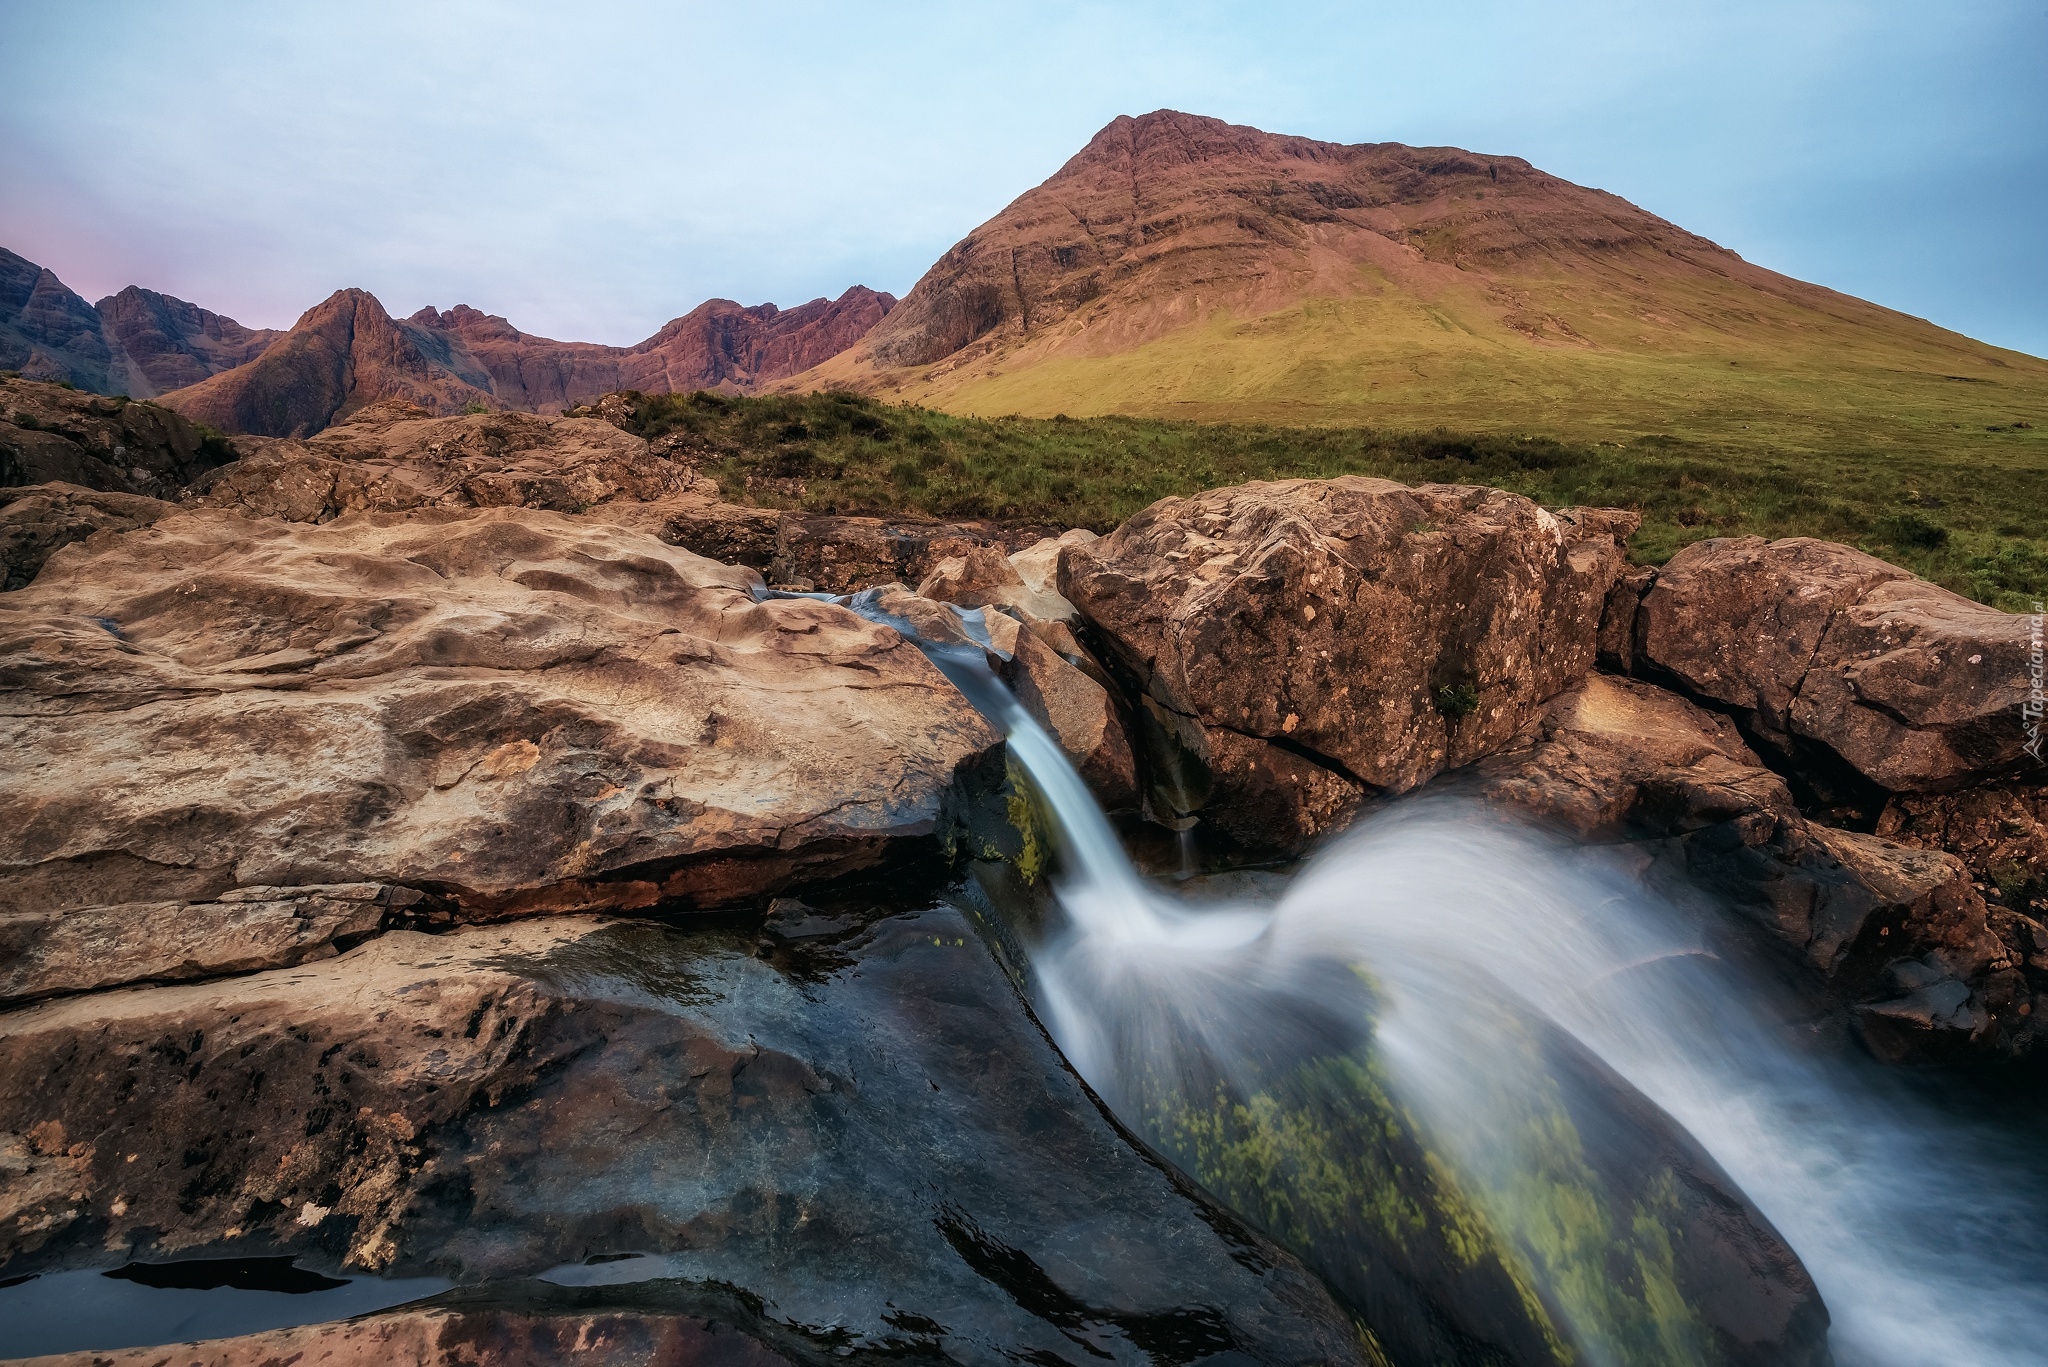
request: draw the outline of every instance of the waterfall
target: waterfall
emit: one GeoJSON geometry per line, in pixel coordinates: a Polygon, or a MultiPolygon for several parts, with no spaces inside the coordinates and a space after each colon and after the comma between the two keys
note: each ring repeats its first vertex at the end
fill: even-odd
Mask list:
{"type": "Polygon", "coordinates": [[[1715,951],[1707,926],[1651,894],[1602,852],[1558,841],[1472,802],[1417,796],[1367,819],[1319,854],[1273,902],[1179,898],[1139,875],[1072,764],[969,646],[919,643],[998,727],[1056,828],[1062,858],[1052,888],[1066,921],[1032,949],[1033,987],[1043,1019],[1069,1060],[1125,1122],[1346,1289],[1342,1267],[1362,1236],[1301,1204],[1324,1188],[1379,1256],[1413,1211],[1378,1208],[1385,1189],[1348,1186],[1326,1163],[1260,1168],[1282,1140],[1316,1156],[1406,1155],[1409,1178],[1441,1157],[1454,1175],[1418,1206],[1455,1224],[1453,1245],[1483,1226],[1500,1236],[1502,1276],[1452,1283],[1490,1289],[1476,1301],[1511,1300],[1499,1341],[1535,1344],[1529,1354],[1626,1367],[1721,1357],[1698,1321],[1671,1307],[1671,1245],[1655,1222],[1587,1207],[1610,1110],[1571,1095],[1572,1079],[1610,1070],[1689,1132],[1800,1256],[1833,1316],[1829,1344],[1841,1367],[1995,1366],[2039,1362],[2048,1331],[2048,1194],[2036,1144],[1957,1112],[1874,1063],[1815,1045],[1784,1017],[1771,984],[1715,951]],[[1631,1302],[1605,1283],[1620,1248],[1642,1293],[1631,1302]],[[1346,1131],[1351,1148],[1318,1148],[1330,1129],[1346,1131]]]}

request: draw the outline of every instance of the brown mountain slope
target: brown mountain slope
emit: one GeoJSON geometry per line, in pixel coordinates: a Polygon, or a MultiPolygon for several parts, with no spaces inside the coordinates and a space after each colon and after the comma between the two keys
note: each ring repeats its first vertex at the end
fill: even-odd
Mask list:
{"type": "Polygon", "coordinates": [[[1860,433],[1887,437],[1974,422],[2048,416],[2048,362],[1980,344],[1916,319],[1766,270],[1612,195],[1552,177],[1518,158],[1391,144],[1337,145],[1167,111],[1114,121],[1058,172],[951,249],[864,342],[787,387],[848,386],[970,413],[1128,413],[1183,417],[1551,430],[1579,436],[1653,432],[1737,434],[1749,423],[1775,440],[1832,441],[1860,433]]]}
{"type": "Polygon", "coordinates": [[[614,390],[681,391],[722,387],[742,392],[802,371],[857,341],[894,306],[894,297],[854,286],[836,300],[817,300],[786,312],[768,304],[748,308],[726,300],[711,300],[633,348],[557,341],[520,332],[503,318],[462,305],[445,312],[429,307],[404,320],[393,319],[373,296],[359,289],[341,290],[308,313],[250,363],[164,396],[164,402],[193,419],[230,431],[281,437],[311,435],[370,402],[397,398],[445,416],[477,403],[491,409],[555,412],[614,390]]]}
{"type": "Polygon", "coordinates": [[[132,397],[149,397],[196,383],[253,360],[285,333],[277,329],[249,329],[231,319],[180,299],[132,285],[94,305],[111,346],[126,362],[127,393],[132,397]]]}

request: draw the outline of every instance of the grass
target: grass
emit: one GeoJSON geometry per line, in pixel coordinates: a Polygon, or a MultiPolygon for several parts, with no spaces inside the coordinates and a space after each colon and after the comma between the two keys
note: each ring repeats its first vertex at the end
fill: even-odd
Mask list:
{"type": "Polygon", "coordinates": [[[1011,519],[1107,530],[1159,498],[1257,479],[1375,475],[1407,482],[1488,484],[1522,493],[1548,506],[1626,506],[1644,515],[1632,552],[1643,563],[1660,564],[1687,543],[1713,535],[1815,536],[1855,545],[1967,596],[2015,612],[2048,595],[2048,424],[1976,434],[1962,451],[1871,450],[1854,445],[1788,451],[1661,433],[1603,442],[1511,433],[1197,422],[1125,417],[1064,418],[971,417],[840,393],[739,398],[703,393],[639,397],[633,426],[645,437],[682,433],[709,475],[736,501],[825,512],[1011,519]]]}

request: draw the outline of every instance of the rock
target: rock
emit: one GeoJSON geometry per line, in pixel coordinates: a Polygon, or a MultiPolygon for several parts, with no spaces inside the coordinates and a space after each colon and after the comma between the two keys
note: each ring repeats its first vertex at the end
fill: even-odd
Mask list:
{"type": "Polygon", "coordinates": [[[370,881],[436,891],[466,917],[564,909],[724,904],[864,867],[940,834],[962,784],[995,754],[999,739],[913,645],[837,606],[808,600],[754,601],[759,578],[611,526],[521,508],[362,515],[319,526],[256,520],[212,510],[175,514],[138,533],[58,552],[34,585],[0,600],[0,678],[11,764],[0,778],[0,892],[17,912],[213,898],[232,888],[370,881]]]}
{"type": "MultiPolygon", "coordinates": [[[[1209,739],[1226,731],[1321,767],[1353,788],[1401,792],[1502,746],[1550,698],[1593,667],[1601,606],[1622,565],[1621,540],[1635,525],[1631,515],[1593,510],[1558,516],[1501,490],[1347,479],[1258,483],[1157,503],[1104,539],[1065,547],[1060,556],[1059,586],[1101,638],[1111,663],[1149,700],[1144,765],[1152,810],[1171,824],[1203,811],[1217,793],[1274,791],[1252,776],[1293,765],[1289,760],[1252,761],[1243,746],[1209,739]],[[1207,777],[1212,770],[1231,776],[1220,790],[1207,777]]],[[[1321,823],[1305,811],[1286,820],[1305,829],[1321,823]]],[[[1268,813],[1252,813],[1241,825],[1272,826],[1268,813]]]]}
{"type": "Polygon", "coordinates": [[[1945,850],[1962,860],[1976,882],[2007,907],[2038,920],[2048,916],[2048,786],[2010,781],[1983,785],[1947,794],[1908,794],[1892,797],[1875,828],[1878,835],[1904,843],[1945,850]]]}
{"type": "Polygon", "coordinates": [[[1481,762],[1472,772],[1484,795],[1561,827],[1580,840],[1633,843],[1649,863],[1652,882],[1679,896],[1696,887],[1718,897],[1798,956],[1819,984],[1860,1007],[1856,1018],[1875,1052],[1892,1059],[1939,1057],[1956,1051],[2025,1054],[2037,1043],[2032,994],[2017,969],[2023,956],[2008,933],[2002,936],[1960,862],[1949,855],[1811,822],[1802,817],[1784,780],[1764,767],[1730,721],[1649,684],[1595,674],[1552,702],[1517,744],[1481,762]],[[1902,982],[1928,982],[1932,974],[1958,1008],[1904,1036],[1867,1012],[1906,994],[1902,982]]]}
{"type": "MultiPolygon", "coordinates": [[[[1138,799],[1135,763],[1127,733],[1115,699],[1106,687],[1027,625],[1015,631],[1010,660],[1002,673],[1020,702],[1052,734],[1103,807],[1114,812],[1134,806],[1138,799]]],[[[991,608],[986,615],[992,620],[1005,616],[991,608]]]]}
{"type": "Polygon", "coordinates": [[[0,488],[61,482],[93,490],[169,499],[205,472],[233,459],[233,451],[217,437],[210,438],[177,414],[155,405],[79,392],[58,385],[0,378],[0,488]]]}
{"type": "Polygon", "coordinates": [[[642,503],[693,495],[697,503],[712,503],[714,490],[690,470],[650,454],[644,441],[601,421],[496,413],[435,420],[417,408],[386,402],[363,409],[352,419],[304,443],[247,443],[252,453],[215,474],[201,486],[202,503],[296,522],[321,522],[356,511],[397,511],[421,507],[533,507],[572,514],[615,501],[642,503]]]}
{"type": "Polygon", "coordinates": [[[423,898],[417,891],[364,883],[283,888],[243,886],[206,902],[175,901],[37,911],[0,911],[0,1005],[145,981],[191,979],[286,966],[334,955],[341,947],[379,931],[390,908],[411,906],[423,898]]]}
{"type": "Polygon", "coordinates": [[[16,488],[0,488],[0,590],[22,589],[35,578],[50,555],[62,547],[104,531],[119,532],[149,525],[174,509],[171,503],[141,496],[95,490],[59,482],[16,488]]]}
{"type": "Polygon", "coordinates": [[[1889,792],[1942,792],[2010,774],[2031,763],[2020,710],[2028,695],[2029,634],[2025,619],[1971,602],[1858,551],[1805,537],[1774,541],[1751,537],[1700,541],[1673,556],[1643,598],[1637,621],[1638,666],[1736,714],[1752,741],[1813,788],[1822,806],[1837,796],[1836,770],[1889,792]]]}
{"type": "Polygon", "coordinates": [[[726,1323],[693,1315],[642,1311],[545,1312],[483,1308],[402,1310],[331,1324],[312,1325],[178,1346],[70,1353],[20,1360],[15,1367],[276,1367],[287,1362],[297,1367],[507,1367],[517,1364],[573,1361],[583,1367],[646,1367],[650,1364],[702,1364],[719,1367],[777,1367],[791,1360],[726,1323]]]}
{"type": "Polygon", "coordinates": [[[782,518],[776,558],[768,573],[770,582],[799,589],[845,594],[889,583],[920,584],[938,561],[1000,543],[1001,531],[990,524],[954,524],[921,520],[791,514],[782,518]]]}
{"type": "Polygon", "coordinates": [[[1654,581],[1656,572],[1649,567],[1630,565],[1617,578],[1604,604],[1599,628],[1597,666],[1609,672],[1626,675],[1635,672],[1635,624],[1642,597],[1654,581]]]}
{"type": "MultiPolygon", "coordinates": [[[[623,1306],[712,1317],[807,1361],[848,1353],[978,1363],[1012,1353],[1074,1364],[1160,1352],[1284,1363],[1363,1361],[1355,1329],[1314,1279],[1133,1147],[1059,1058],[966,917],[945,906],[876,920],[873,907],[848,936],[791,947],[741,934],[563,916],[428,935],[392,931],[325,962],[208,983],[96,993],[0,1016],[0,1131],[14,1136],[25,1172],[0,1190],[0,1276],[133,1257],[294,1255],[309,1266],[502,1283],[573,1263],[595,1284],[537,1308],[588,1315],[623,1306]]],[[[534,1308],[518,1282],[444,1297],[534,1308]]]]}
{"type": "Polygon", "coordinates": [[[1072,604],[1055,592],[1027,586],[1000,545],[970,545],[935,561],[918,588],[920,595],[970,607],[998,607],[1023,621],[1070,623],[1077,615],[1072,604]]]}
{"type": "Polygon", "coordinates": [[[1053,594],[1058,592],[1058,564],[1060,551],[1068,545],[1084,545],[1099,539],[1093,531],[1076,528],[1063,533],[1057,537],[1044,537],[1009,557],[1012,566],[1025,586],[1037,593],[1053,594]]]}
{"type": "Polygon", "coordinates": [[[62,283],[55,273],[0,247],[0,369],[19,372],[32,382],[63,382],[100,393],[115,390],[119,370],[99,316],[85,300],[62,283]]]}

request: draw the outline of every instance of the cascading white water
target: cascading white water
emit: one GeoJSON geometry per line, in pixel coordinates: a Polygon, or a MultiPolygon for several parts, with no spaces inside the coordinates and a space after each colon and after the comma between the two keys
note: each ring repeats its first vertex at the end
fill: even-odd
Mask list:
{"type": "MultiPolygon", "coordinates": [[[[1850,1063],[1797,1053],[1757,1010],[1766,993],[1706,951],[1678,913],[1599,860],[1459,802],[1416,801],[1374,818],[1320,855],[1274,906],[1179,907],[1109,859],[1076,857],[1057,888],[1071,924],[1036,961],[1049,1027],[1079,1071],[1111,1099],[1123,1094],[1116,1037],[1133,1012],[1196,1027],[1223,1056],[1242,1008],[1270,1013],[1275,992],[1309,994],[1311,1006],[1350,1009],[1318,964],[1366,963],[1389,997],[1375,1033],[1403,1094],[1444,1144],[1475,1170],[1520,1157],[1496,1146],[1487,1108],[1520,1080],[1489,1068],[1521,1057],[1487,1039],[1493,1019],[1472,1009],[1474,980],[1517,997],[1566,1030],[1687,1128],[1770,1218],[1807,1265],[1833,1315],[1832,1344],[1841,1367],[2040,1363],[2048,1340],[2048,1236],[2042,1176],[1999,1138],[1850,1063]]],[[[1050,742],[1031,738],[1017,752],[1066,832],[1107,827],[1050,742]]]]}
{"type": "MultiPolygon", "coordinates": [[[[1464,801],[1415,799],[1369,819],[1317,857],[1276,902],[1183,902],[1141,877],[1060,747],[990,674],[979,652],[924,644],[948,675],[999,726],[1057,828],[1063,860],[1054,888],[1068,923],[1033,954],[1043,1016],[1070,1062],[1120,1112],[1138,1090],[1133,1072],[1196,1055],[1225,1072],[1252,1072],[1308,1035],[1371,1031],[1401,1097],[1482,1189],[1506,1190],[1532,1155],[1517,1146],[1515,1123],[1532,1092],[1525,1035],[1491,1004],[1512,1000],[1563,1030],[1683,1125],[1778,1228],[1806,1265],[1834,1317],[1830,1342],[1840,1367],[2002,1367],[2041,1362],[2048,1339],[2048,1184],[2033,1150],[1967,1115],[1949,1115],[1875,1066],[1796,1047],[1771,1011],[1769,989],[1710,952],[1687,919],[1592,850],[1565,845],[1464,801]]],[[[1591,1360],[1636,1367],[1591,1325],[1574,1325],[1591,1360]]]]}

